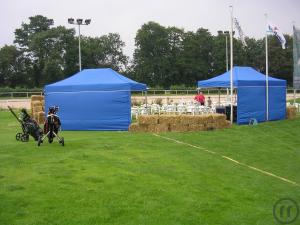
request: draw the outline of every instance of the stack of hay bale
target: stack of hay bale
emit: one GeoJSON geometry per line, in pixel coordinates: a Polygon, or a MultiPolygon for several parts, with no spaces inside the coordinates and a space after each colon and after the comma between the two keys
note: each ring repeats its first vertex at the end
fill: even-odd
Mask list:
{"type": "Polygon", "coordinates": [[[40,124],[44,123],[45,114],[44,109],[45,107],[44,96],[38,95],[32,95],[31,98],[31,112],[33,119],[34,119],[40,124]]]}
{"type": "Polygon", "coordinates": [[[152,132],[156,133],[163,132],[178,132],[197,131],[201,131],[219,129],[230,127],[230,122],[226,120],[226,116],[222,114],[208,114],[206,115],[194,115],[196,116],[188,115],[143,115],[138,117],[137,123],[133,123],[129,128],[129,131],[134,132],[152,132]]]}
{"type": "Polygon", "coordinates": [[[286,118],[289,119],[295,119],[297,114],[297,108],[294,106],[288,106],[286,109],[286,118]]]}

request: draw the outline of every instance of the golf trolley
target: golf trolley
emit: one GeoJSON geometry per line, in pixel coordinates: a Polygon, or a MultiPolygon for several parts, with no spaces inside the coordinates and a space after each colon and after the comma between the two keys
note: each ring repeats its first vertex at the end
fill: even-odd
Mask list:
{"type": "Polygon", "coordinates": [[[64,146],[64,139],[63,137],[59,137],[58,132],[60,130],[61,124],[59,117],[56,114],[58,110],[58,109],[57,105],[56,107],[50,107],[49,110],[47,117],[44,124],[44,135],[40,136],[38,139],[38,147],[43,142],[45,138],[48,138],[48,142],[51,144],[52,143],[54,138],[57,138],[58,142],[63,146],[64,146]]]}
{"type": "Polygon", "coordinates": [[[22,130],[23,132],[22,133],[20,132],[16,134],[16,139],[17,141],[28,142],[29,140],[29,135],[31,135],[34,139],[36,141],[40,140],[39,139],[43,134],[43,132],[36,121],[30,117],[26,110],[27,109],[21,109],[20,116],[18,117],[15,112],[14,112],[10,106],[8,106],[8,108],[13,115],[21,125],[22,130]]]}

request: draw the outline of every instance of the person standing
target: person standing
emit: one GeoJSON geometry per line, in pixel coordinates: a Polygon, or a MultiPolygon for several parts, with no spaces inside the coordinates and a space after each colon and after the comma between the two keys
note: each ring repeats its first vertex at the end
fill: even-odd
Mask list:
{"type": "Polygon", "coordinates": [[[212,104],[212,101],[209,95],[207,102],[207,106],[211,108],[212,104]]]}
{"type": "Polygon", "coordinates": [[[205,102],[205,97],[201,91],[199,94],[194,97],[194,101],[195,99],[200,105],[204,106],[205,102]]]}

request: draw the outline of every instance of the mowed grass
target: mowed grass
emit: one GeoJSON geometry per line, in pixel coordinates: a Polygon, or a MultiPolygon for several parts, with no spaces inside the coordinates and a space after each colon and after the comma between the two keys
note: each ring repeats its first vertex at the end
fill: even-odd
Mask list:
{"type": "MultiPolygon", "coordinates": [[[[45,142],[39,148],[32,139],[28,143],[16,142],[14,135],[21,129],[10,113],[1,111],[0,119],[0,225],[7,225],[57,225],[123,224],[134,225],[148,224],[158,225],[205,224],[210,225],[243,224],[260,225],[276,224],[272,214],[272,209],[275,202],[282,197],[289,197],[300,203],[300,186],[294,185],[235,163],[222,157],[226,156],[246,164],[288,179],[300,184],[300,119],[289,121],[270,122],[251,127],[247,126],[235,126],[227,130],[191,133],[167,133],[159,135],[202,147],[199,149],[149,134],[137,134],[126,132],[62,132],[61,135],[65,137],[66,144],[63,148],[57,142],[50,144],[45,142]],[[215,151],[214,155],[201,149],[215,151]]],[[[299,218],[292,224],[300,224],[299,218]]]]}

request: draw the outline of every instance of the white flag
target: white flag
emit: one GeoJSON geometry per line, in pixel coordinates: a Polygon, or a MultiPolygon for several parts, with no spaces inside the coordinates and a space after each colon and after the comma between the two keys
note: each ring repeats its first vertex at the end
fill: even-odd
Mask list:
{"type": "Polygon", "coordinates": [[[286,40],[284,36],[280,30],[279,30],[278,26],[274,26],[273,24],[268,23],[267,32],[270,32],[276,36],[280,42],[282,46],[282,49],[285,49],[286,40]]]}
{"type": "Polygon", "coordinates": [[[237,30],[239,34],[239,38],[241,41],[244,47],[248,46],[247,45],[247,43],[246,43],[243,31],[241,28],[241,27],[237,19],[238,18],[234,18],[234,23],[237,30]]]}

